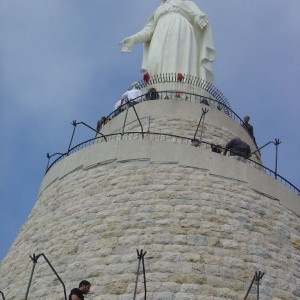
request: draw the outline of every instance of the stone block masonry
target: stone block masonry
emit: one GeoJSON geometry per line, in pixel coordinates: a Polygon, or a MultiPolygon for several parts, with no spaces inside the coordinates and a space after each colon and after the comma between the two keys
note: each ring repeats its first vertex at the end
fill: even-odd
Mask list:
{"type": "MultiPolygon", "coordinates": [[[[197,148],[170,139],[165,141],[141,138],[139,133],[134,133],[134,138],[125,140],[118,139],[97,143],[70,155],[52,167],[43,179],[36,204],[7,255],[0,263],[0,288],[8,300],[24,300],[32,266],[29,255],[44,253],[65,283],[68,291],[85,278],[92,282],[92,292],[85,299],[104,300],[126,300],[133,299],[138,262],[136,249],[147,251],[145,262],[148,300],[202,300],[243,299],[256,270],[265,272],[262,282],[260,299],[295,300],[300,298],[300,204],[298,196],[251,164],[236,161],[228,157],[213,153],[209,149],[197,148]]],[[[193,137],[203,108],[200,104],[157,100],[138,104],[136,108],[145,128],[160,133],[178,134],[188,138],[193,137]]],[[[233,136],[238,136],[250,144],[252,150],[255,145],[243,128],[222,112],[211,107],[205,121],[203,137],[209,142],[224,144],[233,136]]],[[[63,288],[45,261],[41,259],[37,263],[29,296],[30,300],[52,300],[63,299],[63,288]]],[[[124,111],[103,127],[103,134],[119,132],[124,124],[124,111]]],[[[135,115],[129,110],[125,131],[139,131],[135,115]]],[[[140,276],[137,299],[144,299],[143,276],[140,276]]],[[[256,297],[252,293],[249,299],[256,297]]]]}
{"type": "MultiPolygon", "coordinates": [[[[38,200],[15,242],[0,267],[1,287],[8,299],[24,299],[32,265],[28,256],[34,253],[45,253],[66,284],[68,290],[77,285],[82,278],[92,281],[92,293],[86,298],[95,300],[114,299],[119,300],[132,299],[138,263],[136,249],[147,251],[145,258],[148,293],[147,299],[242,299],[256,269],[266,273],[261,285],[261,299],[299,299],[300,275],[298,271],[300,263],[300,250],[299,217],[275,200],[253,190],[243,181],[213,175],[206,169],[180,166],[176,163],[158,162],[144,160],[116,160],[103,164],[97,164],[85,169],[78,168],[58,178],[42,189],[38,200]]],[[[37,265],[29,299],[62,299],[62,288],[52,272],[42,260],[37,265]]],[[[143,298],[142,275],[138,288],[138,300],[143,298]]]]}

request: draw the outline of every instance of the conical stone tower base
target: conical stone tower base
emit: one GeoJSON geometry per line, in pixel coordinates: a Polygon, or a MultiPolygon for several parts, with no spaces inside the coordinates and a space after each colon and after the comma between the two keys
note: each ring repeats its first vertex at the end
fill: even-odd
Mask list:
{"type": "MultiPolygon", "coordinates": [[[[140,127],[132,108],[128,112],[126,125],[123,129],[126,110],[103,126],[102,133],[107,135],[107,142],[101,137],[91,145],[70,155],[52,167],[43,180],[37,202],[12,247],[0,266],[1,289],[8,299],[24,300],[32,266],[29,256],[35,253],[44,253],[65,283],[68,291],[84,278],[92,282],[92,292],[86,299],[103,300],[133,300],[138,263],[136,249],[146,251],[145,266],[147,285],[147,299],[243,299],[255,272],[259,270],[265,273],[260,289],[262,299],[298,299],[300,295],[300,218],[299,197],[251,163],[240,162],[212,152],[205,143],[198,149],[189,144],[189,138],[193,137],[203,108],[209,108],[204,124],[203,141],[224,145],[231,137],[239,136],[255,149],[255,145],[242,127],[221,110],[198,103],[191,103],[180,100],[158,100],[139,103],[135,106],[144,129],[144,134],[138,133],[140,127]],[[188,137],[178,138],[173,135],[188,137]]],[[[28,299],[63,299],[62,286],[44,260],[40,260],[36,266],[28,299]]],[[[143,277],[140,273],[136,299],[144,299],[143,277]]],[[[250,295],[254,300],[253,289],[250,295]]]]}

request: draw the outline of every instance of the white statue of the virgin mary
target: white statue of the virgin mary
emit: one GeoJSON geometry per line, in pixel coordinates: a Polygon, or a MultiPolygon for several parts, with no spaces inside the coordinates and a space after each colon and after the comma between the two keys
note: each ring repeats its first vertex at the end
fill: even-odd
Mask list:
{"type": "Polygon", "coordinates": [[[142,67],[142,73],[147,71],[152,75],[156,75],[170,73],[181,73],[198,77],[211,83],[213,79],[212,66],[212,62],[215,58],[215,53],[210,24],[207,15],[203,13],[193,1],[189,0],[162,0],[160,5],[151,16],[143,29],[132,36],[126,38],[121,41],[123,52],[130,52],[133,45],[137,43],[144,43],[144,49],[142,67]]]}

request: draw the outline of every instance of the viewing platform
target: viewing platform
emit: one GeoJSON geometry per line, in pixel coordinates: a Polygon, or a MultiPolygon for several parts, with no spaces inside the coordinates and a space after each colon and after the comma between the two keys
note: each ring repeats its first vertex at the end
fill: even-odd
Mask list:
{"type": "Polygon", "coordinates": [[[170,79],[165,77],[157,77],[147,83],[140,82],[142,95],[124,104],[107,116],[107,122],[97,131],[83,122],[73,122],[75,132],[77,125],[84,125],[90,127],[95,132],[95,136],[73,147],[71,139],[68,151],[59,155],[55,160],[50,155],[45,178],[42,185],[42,189],[58,178],[67,174],[79,168],[89,168],[98,164],[105,164],[114,161],[120,162],[128,159],[152,162],[169,163],[204,169],[217,176],[227,177],[244,182],[254,189],[277,199],[281,183],[287,187],[285,199],[290,202],[289,206],[300,215],[299,189],[274,171],[264,166],[255,142],[246,130],[242,127],[243,121],[231,108],[229,102],[223,94],[216,88],[203,82],[187,77],[186,81],[178,81],[174,74],[170,79]],[[237,136],[249,145],[253,154],[245,163],[234,161],[229,157],[212,152],[212,145],[218,145],[223,149],[228,141],[237,136]],[[200,139],[199,147],[193,147],[190,141],[195,138],[200,139]]]}

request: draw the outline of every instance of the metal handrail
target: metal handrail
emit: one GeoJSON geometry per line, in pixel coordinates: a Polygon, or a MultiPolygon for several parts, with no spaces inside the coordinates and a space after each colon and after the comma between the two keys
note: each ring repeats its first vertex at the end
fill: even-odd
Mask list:
{"type": "MultiPolygon", "coordinates": [[[[160,96],[156,99],[146,99],[148,92],[142,95],[130,100],[131,106],[137,105],[141,102],[146,101],[165,100],[169,101],[170,97],[176,99],[180,99],[183,101],[188,101],[193,103],[192,99],[195,99],[195,103],[201,104],[201,101],[205,100],[209,103],[213,103],[213,107],[215,107],[220,110],[222,110],[230,117],[235,121],[239,123],[240,125],[244,123],[242,119],[233,111],[228,103],[224,103],[217,99],[211,97],[203,96],[198,94],[187,92],[183,92],[171,90],[164,90],[156,92],[160,96]],[[185,95],[184,99],[180,98],[185,95]],[[176,96],[180,93],[180,97],[176,96]]],[[[109,114],[105,119],[111,120],[121,112],[125,110],[129,105],[125,103],[119,107],[109,114]]]]}
{"type": "MultiPolygon", "coordinates": [[[[290,189],[295,193],[297,193],[300,197],[300,189],[298,188],[289,181],[282,176],[265,166],[249,158],[247,160],[253,163],[265,171],[266,174],[272,177],[283,184],[290,189]]],[[[105,139],[101,136],[102,137],[96,137],[83,142],[75,146],[69,150],[69,153],[74,153],[91,145],[97,143],[101,142],[105,139]]],[[[167,137],[174,138],[183,141],[187,144],[191,141],[192,137],[186,137],[170,134],[154,132],[144,132],[144,140],[147,136],[150,137],[151,135],[156,136],[165,137],[165,141],[167,137]]],[[[139,131],[132,131],[134,132],[116,133],[110,134],[105,136],[107,140],[111,140],[115,139],[119,136],[121,141],[121,137],[125,135],[132,135],[143,134],[139,131]]],[[[46,171],[46,173],[57,163],[68,155],[68,153],[66,152],[55,160],[55,161],[50,164],[46,171]]],[[[213,144],[202,140],[200,143],[206,145],[206,148],[208,148],[215,144],[213,144]]],[[[224,148],[220,146],[220,148],[224,150],[224,148]]]]}
{"type": "Polygon", "coordinates": [[[215,98],[220,102],[228,107],[230,107],[229,101],[227,99],[221,91],[215,86],[211,83],[204,80],[198,77],[184,74],[180,74],[180,80],[178,76],[179,74],[177,73],[167,73],[165,74],[155,75],[151,75],[148,81],[143,80],[139,81],[139,87],[142,88],[150,87],[150,86],[161,83],[176,83],[180,84],[184,83],[196,86],[207,92],[215,98]]]}

